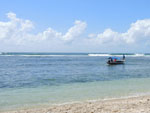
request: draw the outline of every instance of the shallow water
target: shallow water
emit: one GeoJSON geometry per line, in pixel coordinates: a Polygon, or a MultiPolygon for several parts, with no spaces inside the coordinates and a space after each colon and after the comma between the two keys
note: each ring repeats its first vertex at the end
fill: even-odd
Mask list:
{"type": "Polygon", "coordinates": [[[67,53],[55,54],[25,54],[19,53],[21,54],[13,54],[0,55],[0,109],[3,110],[14,109],[24,107],[61,103],[76,101],[81,101],[97,99],[117,98],[125,96],[145,94],[150,92],[149,84],[150,86],[150,57],[140,56],[135,57],[131,56],[127,56],[125,65],[118,65],[110,66],[106,64],[108,56],[88,56],[88,54],[71,54],[67,53]]]}

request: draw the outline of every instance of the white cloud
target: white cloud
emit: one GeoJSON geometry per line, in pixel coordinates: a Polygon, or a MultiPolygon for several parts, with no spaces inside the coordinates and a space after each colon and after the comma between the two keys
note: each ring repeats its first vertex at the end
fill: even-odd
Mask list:
{"type": "Polygon", "coordinates": [[[58,31],[51,28],[50,27],[43,31],[33,35],[32,31],[34,27],[33,23],[29,20],[25,20],[23,19],[17,18],[15,13],[11,12],[7,14],[9,21],[5,22],[0,21],[0,45],[1,51],[5,50],[6,46],[7,46],[8,50],[14,46],[14,50],[22,47],[22,52],[25,49],[30,52],[30,48],[35,48],[33,51],[37,49],[42,50],[43,48],[48,50],[46,51],[62,51],[60,50],[67,51],[95,51],[108,50],[105,48],[107,48],[111,47],[111,49],[116,48],[114,49],[118,48],[121,50],[126,49],[124,48],[129,49],[132,45],[134,49],[132,50],[139,48],[145,49],[146,47],[147,49],[150,44],[150,19],[145,19],[136,21],[136,22],[131,24],[130,28],[125,32],[121,33],[113,30],[109,28],[105,30],[101,33],[95,34],[92,33],[87,36],[82,35],[85,30],[87,26],[86,22],[85,22],[78,20],[75,21],[73,26],[68,29],[66,33],[58,32],[58,31]],[[70,42],[71,40],[70,44],[64,42],[70,42]]]}
{"type": "Polygon", "coordinates": [[[92,34],[90,37],[91,39],[91,37],[94,38],[90,40],[95,40],[100,44],[104,45],[104,44],[108,45],[106,44],[115,44],[117,45],[121,43],[121,44],[123,43],[127,45],[130,44],[138,44],[140,45],[141,43],[146,44],[147,41],[150,41],[150,19],[146,19],[142,20],[139,20],[134,23],[132,23],[130,27],[127,31],[127,32],[122,33],[116,32],[110,29],[106,29],[103,33],[95,34],[92,34]],[[93,35],[93,37],[91,36],[93,35]]]}
{"type": "Polygon", "coordinates": [[[74,24],[76,24],[68,30],[68,31],[63,37],[64,40],[72,40],[72,39],[77,37],[81,34],[82,34],[85,29],[87,25],[85,22],[82,22],[78,20],[76,20],[74,24]]]}
{"type": "Polygon", "coordinates": [[[126,33],[123,33],[122,36],[127,43],[135,43],[141,41],[145,41],[150,40],[149,38],[150,36],[150,19],[147,19],[143,20],[139,20],[134,23],[131,24],[131,26],[126,33]]]}
{"type": "Polygon", "coordinates": [[[8,14],[7,12],[7,17],[11,20],[19,20],[16,18],[16,14],[11,12],[9,12],[8,14]]]}
{"type": "Polygon", "coordinates": [[[115,32],[110,29],[106,29],[103,33],[97,35],[97,37],[100,41],[102,43],[106,43],[113,42],[121,40],[120,39],[119,33],[115,32]]]}
{"type": "Polygon", "coordinates": [[[0,42],[3,43],[11,43],[18,44],[22,41],[23,41],[26,36],[29,30],[30,31],[32,28],[33,30],[33,25],[31,21],[27,20],[23,20],[18,18],[16,18],[16,14],[15,14],[11,12],[7,14],[8,19],[10,19],[10,21],[6,22],[0,22],[0,42]]]}
{"type": "Polygon", "coordinates": [[[7,14],[7,16],[10,21],[6,22],[0,22],[0,42],[3,43],[10,43],[10,42],[14,44],[15,45],[24,45],[28,43],[34,43],[38,42],[49,41],[50,43],[55,40],[60,41],[68,41],[73,40],[77,37],[83,33],[86,27],[86,23],[78,20],[76,22],[75,20],[74,26],[69,29],[65,34],[62,33],[52,29],[53,28],[49,28],[42,32],[35,34],[30,33],[30,32],[34,27],[33,23],[29,20],[25,20],[18,18],[17,18],[15,13],[10,12],[10,13],[7,14]]]}
{"type": "Polygon", "coordinates": [[[44,31],[41,33],[37,34],[37,37],[41,38],[41,40],[48,40],[54,38],[61,38],[62,37],[62,33],[60,32],[58,32],[52,29],[53,28],[48,28],[48,29],[44,31]]]}

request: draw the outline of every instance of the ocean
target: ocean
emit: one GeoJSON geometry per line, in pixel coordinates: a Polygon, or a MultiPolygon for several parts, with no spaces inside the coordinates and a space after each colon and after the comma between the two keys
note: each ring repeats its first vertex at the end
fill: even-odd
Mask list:
{"type": "Polygon", "coordinates": [[[114,53],[110,54],[106,53],[0,53],[0,111],[10,110],[40,106],[46,106],[56,104],[62,104],[70,102],[78,102],[82,101],[103,99],[118,98],[133,96],[145,95],[150,93],[150,54],[121,53],[114,53]],[[122,57],[122,54],[126,54],[126,60],[125,64],[121,65],[115,65],[111,66],[106,64],[107,58],[110,56],[115,56],[122,57]]]}

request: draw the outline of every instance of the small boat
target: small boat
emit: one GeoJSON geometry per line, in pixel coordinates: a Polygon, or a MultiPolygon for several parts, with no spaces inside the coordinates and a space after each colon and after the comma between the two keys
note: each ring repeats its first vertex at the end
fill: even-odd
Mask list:
{"type": "Polygon", "coordinates": [[[107,63],[107,64],[112,65],[120,64],[124,64],[125,60],[125,56],[124,54],[122,59],[119,57],[109,57],[107,63]]]}

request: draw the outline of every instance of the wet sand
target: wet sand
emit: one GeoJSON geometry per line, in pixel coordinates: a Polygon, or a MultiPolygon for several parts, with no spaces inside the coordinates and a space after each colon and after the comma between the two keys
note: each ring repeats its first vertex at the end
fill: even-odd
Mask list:
{"type": "Polygon", "coordinates": [[[55,105],[47,107],[41,107],[29,109],[24,109],[15,111],[11,111],[3,112],[1,113],[150,113],[150,96],[142,96],[138,97],[133,97],[118,99],[100,100],[94,101],[80,102],[69,104],[55,105]]]}

